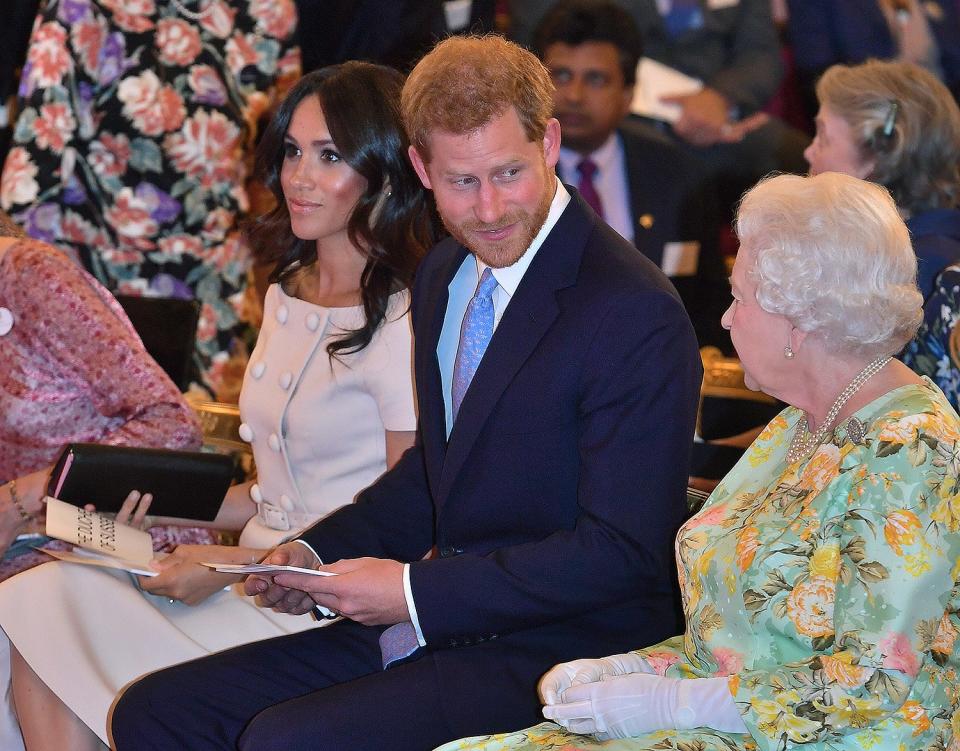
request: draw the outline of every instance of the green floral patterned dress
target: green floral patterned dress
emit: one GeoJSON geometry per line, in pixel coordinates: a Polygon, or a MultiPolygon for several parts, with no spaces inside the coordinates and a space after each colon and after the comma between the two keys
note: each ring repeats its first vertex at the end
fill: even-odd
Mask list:
{"type": "Polygon", "coordinates": [[[862,443],[854,443],[843,427],[807,461],[788,465],[784,455],[801,412],[790,407],[772,421],[677,538],[677,555],[688,625],[685,635],[639,651],[660,674],[676,677],[725,676],[750,735],[727,734],[707,729],[688,731],[665,730],[630,739],[601,742],[546,723],[516,733],[461,740],[442,746],[442,751],[513,749],[608,749],[700,751],[776,749],[911,751],[960,751],[960,685],[957,677],[960,577],[960,421],[939,390],[928,381],[925,386],[904,386],[885,395],[855,413],[867,430],[862,443]]]}

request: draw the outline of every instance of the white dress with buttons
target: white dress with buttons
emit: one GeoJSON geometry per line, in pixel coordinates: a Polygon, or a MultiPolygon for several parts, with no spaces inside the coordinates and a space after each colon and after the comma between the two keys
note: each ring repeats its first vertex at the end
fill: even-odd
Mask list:
{"type": "MultiPolygon", "coordinates": [[[[266,295],[263,327],[246,372],[241,399],[242,437],[252,444],[259,477],[250,494],[259,512],[243,529],[241,545],[268,548],[346,503],[385,470],[385,431],[413,431],[416,423],[412,379],[411,342],[407,292],[392,295],[387,319],[364,350],[331,361],[325,349],[330,340],[362,323],[362,308],[322,308],[288,296],[275,284],[266,295]]],[[[289,616],[260,608],[233,588],[219,593],[195,608],[137,591],[123,573],[53,562],[11,578],[0,589],[0,611],[17,615],[2,618],[7,634],[37,674],[88,725],[105,741],[108,708],[121,687],[144,673],[240,644],[302,630],[318,625],[308,616],[289,616]]]]}

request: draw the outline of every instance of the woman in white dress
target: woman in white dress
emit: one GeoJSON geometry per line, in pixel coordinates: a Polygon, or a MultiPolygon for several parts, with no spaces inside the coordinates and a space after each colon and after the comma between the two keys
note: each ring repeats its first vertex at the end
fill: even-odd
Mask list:
{"type": "Polygon", "coordinates": [[[242,530],[239,547],[183,546],[155,565],[160,575],[132,582],[126,574],[61,563],[45,564],[0,586],[0,623],[11,644],[13,698],[27,749],[99,749],[106,740],[108,708],[123,685],[141,674],[232,646],[317,626],[309,616],[295,617],[263,609],[234,586],[240,577],[206,570],[198,561],[254,562],[275,545],[347,502],[394,462],[412,442],[415,428],[407,290],[417,262],[433,240],[433,217],[425,194],[406,160],[407,143],[398,112],[402,75],[390,69],[363,63],[346,63],[309,74],[295,86],[265,133],[258,156],[261,171],[279,206],[250,228],[253,243],[274,267],[265,303],[264,324],[245,376],[241,398],[241,436],[252,444],[259,475],[256,482],[231,488],[216,525],[242,530]]]}

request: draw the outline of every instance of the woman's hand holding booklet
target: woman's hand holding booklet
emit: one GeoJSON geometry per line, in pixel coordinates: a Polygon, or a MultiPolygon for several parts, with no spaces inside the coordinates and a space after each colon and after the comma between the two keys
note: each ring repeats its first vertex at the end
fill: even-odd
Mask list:
{"type": "MultiPolygon", "coordinates": [[[[150,580],[141,580],[142,589],[151,593],[190,604],[197,604],[224,587],[251,573],[267,577],[280,572],[304,573],[319,576],[333,576],[335,573],[298,566],[249,562],[252,553],[255,560],[266,555],[268,551],[252,551],[240,548],[217,546],[180,546],[162,561],[155,559],[150,534],[123,522],[141,523],[151,500],[132,491],[119,515],[101,514],[87,508],[81,508],[54,498],[47,497],[46,531],[48,535],[76,545],[73,551],[45,550],[51,555],[63,561],[125,570],[150,580]],[[234,558],[234,561],[204,561],[206,557],[234,558]],[[237,554],[242,552],[246,562],[236,563],[237,554]],[[232,576],[217,578],[219,573],[232,576]]],[[[328,617],[334,614],[324,612],[328,617]]]]}
{"type": "Polygon", "coordinates": [[[45,551],[56,557],[74,562],[118,568],[147,576],[157,575],[149,566],[154,557],[152,539],[147,532],[122,523],[109,514],[102,514],[72,505],[54,498],[46,497],[46,534],[79,547],[82,552],[45,551]]]}

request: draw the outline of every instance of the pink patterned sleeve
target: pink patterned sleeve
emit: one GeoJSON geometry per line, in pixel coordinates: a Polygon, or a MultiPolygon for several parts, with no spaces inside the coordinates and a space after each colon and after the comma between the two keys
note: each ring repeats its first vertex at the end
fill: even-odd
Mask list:
{"type": "Polygon", "coordinates": [[[50,362],[58,363],[58,370],[71,390],[84,390],[97,411],[108,419],[109,430],[97,441],[104,444],[193,449],[199,447],[201,438],[198,421],[168,376],[148,354],[116,300],[90,276],[63,255],[39,243],[24,241],[17,259],[20,292],[25,293],[19,307],[31,318],[36,333],[35,348],[50,362]]]}

